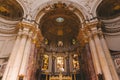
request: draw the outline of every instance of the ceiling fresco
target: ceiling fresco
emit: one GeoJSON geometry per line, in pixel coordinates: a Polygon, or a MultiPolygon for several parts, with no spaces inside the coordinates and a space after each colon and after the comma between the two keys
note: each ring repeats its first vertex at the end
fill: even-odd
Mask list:
{"type": "Polygon", "coordinates": [[[0,0],[0,17],[2,17],[6,19],[15,20],[21,19],[23,15],[23,10],[19,3],[18,3],[14,0],[0,0]]]}
{"type": "Polygon", "coordinates": [[[118,16],[120,16],[120,0],[103,0],[101,4],[98,6],[97,13],[98,17],[102,19],[109,19],[114,18],[118,16]]]}

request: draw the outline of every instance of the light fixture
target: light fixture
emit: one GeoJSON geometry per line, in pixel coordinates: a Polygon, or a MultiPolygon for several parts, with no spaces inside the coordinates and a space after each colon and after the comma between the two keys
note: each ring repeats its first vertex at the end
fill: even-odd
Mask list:
{"type": "Polygon", "coordinates": [[[64,22],[64,18],[60,17],[58,17],[57,19],[56,17],[56,22],[60,22],[58,23],[64,22]]]}

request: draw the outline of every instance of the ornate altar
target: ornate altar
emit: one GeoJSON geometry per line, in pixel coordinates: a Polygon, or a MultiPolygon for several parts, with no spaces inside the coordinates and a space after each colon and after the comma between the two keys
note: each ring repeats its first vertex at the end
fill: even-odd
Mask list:
{"type": "Polygon", "coordinates": [[[51,76],[49,80],[72,80],[72,77],[70,76],[63,76],[60,72],[59,76],[51,76]]]}

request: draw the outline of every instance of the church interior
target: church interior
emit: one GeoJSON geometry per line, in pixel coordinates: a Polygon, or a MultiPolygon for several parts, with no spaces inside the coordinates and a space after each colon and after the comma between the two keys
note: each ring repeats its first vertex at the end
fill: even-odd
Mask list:
{"type": "Polygon", "coordinates": [[[120,80],[120,0],[0,0],[0,80],[120,80]]]}

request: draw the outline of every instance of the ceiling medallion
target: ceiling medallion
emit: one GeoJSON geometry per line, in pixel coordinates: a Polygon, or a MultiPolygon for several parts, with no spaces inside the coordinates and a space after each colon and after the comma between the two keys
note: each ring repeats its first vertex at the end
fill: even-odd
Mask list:
{"type": "Polygon", "coordinates": [[[57,19],[56,17],[56,22],[60,22],[58,23],[64,22],[64,18],[60,17],[58,17],[57,19]]]}

